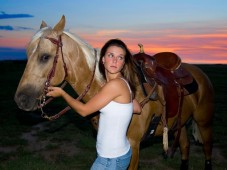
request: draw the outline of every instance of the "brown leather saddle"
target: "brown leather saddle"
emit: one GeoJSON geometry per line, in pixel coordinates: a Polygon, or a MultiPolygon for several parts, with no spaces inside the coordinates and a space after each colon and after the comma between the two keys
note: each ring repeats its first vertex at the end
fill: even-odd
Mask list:
{"type": "MultiPolygon", "coordinates": [[[[155,83],[161,86],[163,90],[163,98],[165,102],[166,106],[166,114],[167,118],[173,117],[178,114],[181,109],[182,101],[184,96],[193,93],[198,89],[198,85],[192,76],[182,65],[181,58],[174,53],[170,52],[162,52],[158,53],[153,56],[144,53],[143,46],[139,43],[140,48],[140,52],[132,56],[133,57],[137,66],[140,76],[141,85],[145,95],[148,95],[155,83]]],[[[151,100],[157,100],[157,94],[153,93],[150,97],[151,100]]]]}

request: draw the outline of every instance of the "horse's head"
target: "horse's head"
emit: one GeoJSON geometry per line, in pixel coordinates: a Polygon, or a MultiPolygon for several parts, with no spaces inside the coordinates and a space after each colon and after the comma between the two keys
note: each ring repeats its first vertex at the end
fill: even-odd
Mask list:
{"type": "Polygon", "coordinates": [[[63,54],[61,47],[62,45],[61,38],[65,25],[65,18],[66,17],[62,16],[61,20],[57,23],[53,29],[46,26],[48,25],[44,22],[41,23],[40,30],[35,34],[30,42],[27,47],[27,64],[22,77],[19,83],[15,96],[15,101],[20,109],[24,110],[29,111],[37,109],[38,102],[38,98],[43,94],[45,83],[48,83],[52,85],[57,85],[61,83],[64,79],[67,73],[67,71],[64,66],[65,62],[62,56],[63,54]]]}

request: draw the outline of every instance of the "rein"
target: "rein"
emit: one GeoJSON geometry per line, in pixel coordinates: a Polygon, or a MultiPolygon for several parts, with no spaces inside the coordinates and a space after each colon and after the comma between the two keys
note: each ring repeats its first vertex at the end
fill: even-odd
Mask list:
{"type": "MultiPolygon", "coordinates": [[[[42,106],[43,107],[47,104],[52,100],[54,99],[52,97],[47,100],[46,99],[46,94],[48,91],[48,87],[50,86],[50,82],[53,77],[54,77],[57,64],[59,56],[58,51],[59,53],[59,48],[61,49],[62,61],[63,61],[65,74],[64,81],[67,76],[67,69],[66,64],[64,60],[62,46],[63,46],[61,37],[60,35],[58,40],[53,38],[47,37],[43,37],[49,40],[54,44],[57,45],[56,54],[54,58],[53,64],[52,68],[48,74],[47,79],[45,83],[43,95],[41,96],[40,103],[38,107],[39,108],[42,110],[42,106]]],[[[61,86],[61,88],[64,88],[67,83],[66,80],[61,86]]]]}
{"type": "MultiPolygon", "coordinates": [[[[49,40],[54,44],[57,45],[56,54],[54,59],[52,68],[49,73],[46,80],[44,88],[43,93],[39,100],[39,104],[38,109],[39,107],[42,113],[41,116],[42,117],[51,121],[56,119],[58,118],[72,108],[69,106],[68,106],[56,114],[52,116],[48,116],[48,114],[43,111],[43,107],[48,104],[52,99],[53,101],[53,97],[52,97],[47,100],[46,99],[47,96],[46,95],[48,91],[48,87],[50,86],[50,82],[51,80],[55,75],[56,68],[59,56],[58,51],[59,53],[59,48],[61,49],[61,53],[62,57],[63,65],[65,73],[64,82],[64,83],[59,87],[64,88],[67,83],[65,80],[68,74],[67,73],[67,69],[66,64],[64,58],[62,47],[63,45],[62,40],[60,35],[58,39],[58,40],[53,38],[47,37],[43,37],[49,40]]],[[[97,53],[96,49],[94,49],[95,53],[95,62],[93,71],[92,76],[89,83],[86,87],[82,94],[79,95],[76,99],[76,100],[80,100],[86,95],[89,90],[94,79],[95,72],[96,68],[97,57],[97,53]]]]}

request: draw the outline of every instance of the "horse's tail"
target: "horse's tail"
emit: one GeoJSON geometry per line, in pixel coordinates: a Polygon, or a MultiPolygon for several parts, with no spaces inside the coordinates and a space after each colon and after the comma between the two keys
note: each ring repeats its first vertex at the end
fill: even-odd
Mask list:
{"type": "Polygon", "coordinates": [[[202,139],[201,134],[198,127],[196,122],[193,120],[192,121],[192,134],[196,143],[201,144],[203,144],[203,140],[202,139]]]}

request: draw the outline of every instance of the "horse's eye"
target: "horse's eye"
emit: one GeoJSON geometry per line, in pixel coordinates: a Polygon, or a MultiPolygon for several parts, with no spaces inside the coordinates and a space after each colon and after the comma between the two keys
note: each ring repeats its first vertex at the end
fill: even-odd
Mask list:
{"type": "Polygon", "coordinates": [[[44,54],[40,57],[40,61],[43,62],[47,62],[50,57],[48,54],[44,54]]]}

